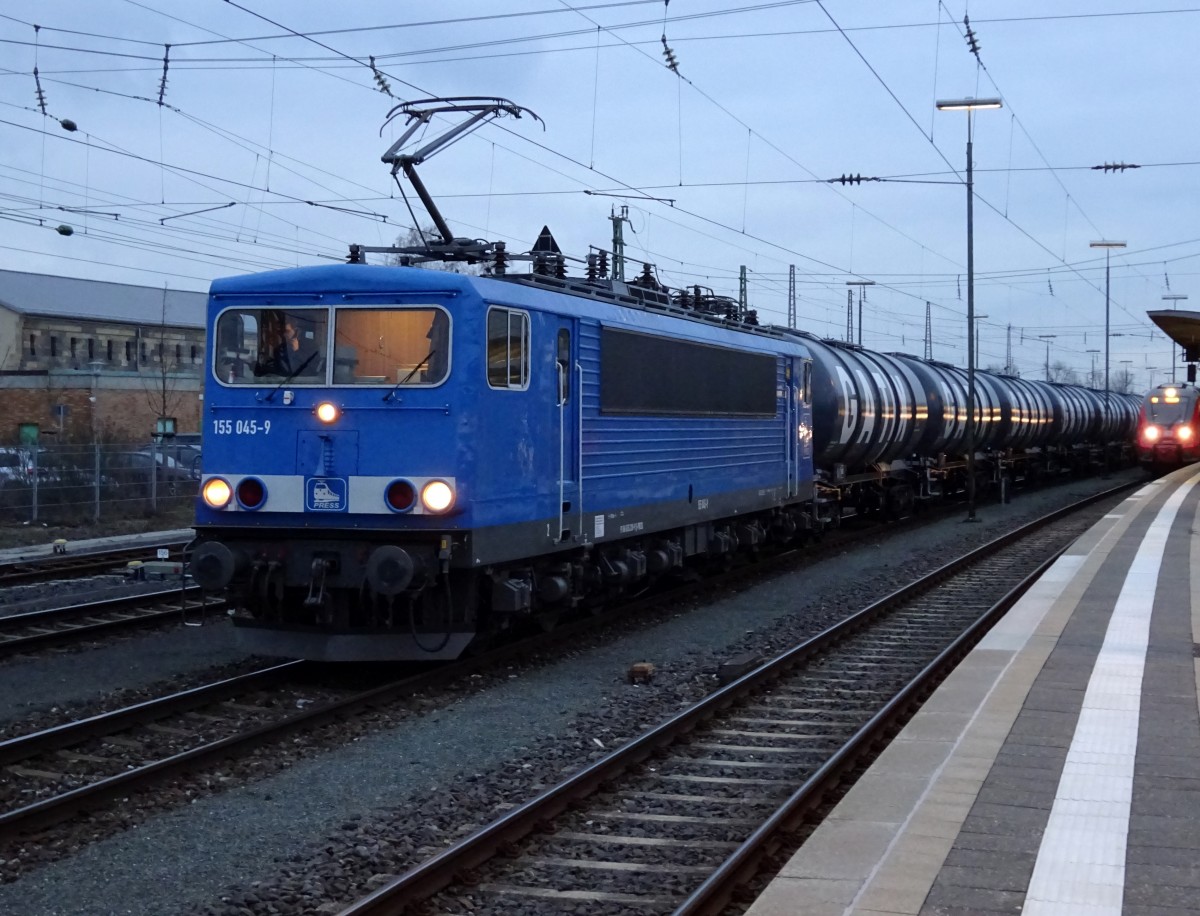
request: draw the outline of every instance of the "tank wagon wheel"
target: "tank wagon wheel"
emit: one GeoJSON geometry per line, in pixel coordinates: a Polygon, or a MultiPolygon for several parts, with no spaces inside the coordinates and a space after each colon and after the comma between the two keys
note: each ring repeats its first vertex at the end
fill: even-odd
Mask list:
{"type": "Polygon", "coordinates": [[[994,495],[995,487],[995,482],[991,473],[985,468],[977,468],[975,473],[976,483],[976,493],[979,498],[990,498],[994,495]]]}
{"type": "Polygon", "coordinates": [[[916,502],[913,489],[907,483],[896,483],[888,488],[886,492],[886,506],[885,517],[892,520],[899,519],[912,514],[916,502]]]}

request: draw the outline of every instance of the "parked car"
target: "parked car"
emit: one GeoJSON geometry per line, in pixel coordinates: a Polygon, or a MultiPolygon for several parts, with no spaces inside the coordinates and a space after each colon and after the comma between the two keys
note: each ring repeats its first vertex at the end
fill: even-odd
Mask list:
{"type": "Polygon", "coordinates": [[[64,475],[64,469],[56,464],[44,449],[38,448],[36,456],[33,449],[24,447],[2,447],[0,451],[0,484],[10,486],[31,487],[36,469],[39,485],[57,483],[64,475]]]}
{"type": "MultiPolygon", "coordinates": [[[[0,489],[31,489],[36,475],[38,487],[46,491],[94,487],[95,478],[93,454],[89,451],[72,448],[57,450],[40,447],[36,448],[23,447],[0,447],[0,489]]],[[[101,472],[100,482],[104,487],[120,485],[118,481],[101,472]]]]}
{"type": "Polygon", "coordinates": [[[133,451],[110,452],[106,456],[106,466],[108,474],[126,485],[149,485],[151,468],[156,468],[157,484],[166,495],[176,495],[182,491],[194,490],[200,478],[200,453],[198,449],[183,447],[168,446],[166,451],[159,447],[149,447],[133,451]]]}
{"type": "Polygon", "coordinates": [[[13,486],[29,486],[33,475],[32,457],[27,450],[8,447],[0,448],[0,487],[13,486]]]}

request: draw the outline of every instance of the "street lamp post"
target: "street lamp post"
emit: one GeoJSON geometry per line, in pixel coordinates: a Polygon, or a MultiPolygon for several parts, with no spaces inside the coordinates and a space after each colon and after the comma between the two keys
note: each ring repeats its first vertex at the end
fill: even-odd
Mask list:
{"type": "Polygon", "coordinates": [[[997,109],[1003,107],[999,98],[978,99],[968,98],[955,100],[940,100],[935,103],[938,111],[967,111],[966,176],[967,208],[967,337],[968,359],[968,403],[965,447],[967,451],[967,490],[968,512],[967,521],[976,521],[975,498],[975,393],[974,272],[973,241],[973,112],[977,109],[997,109]]]}
{"type": "MultiPolygon", "coordinates": [[[[1106,257],[1105,292],[1105,362],[1104,434],[1108,436],[1110,427],[1110,382],[1109,378],[1110,350],[1110,257],[1111,249],[1122,249],[1126,247],[1126,241],[1117,241],[1100,240],[1088,243],[1090,248],[1104,248],[1106,257]]],[[[1107,442],[1105,448],[1105,463],[1107,471],[1107,442]]]]}
{"type": "MultiPolygon", "coordinates": [[[[1162,300],[1172,302],[1171,309],[1177,309],[1176,302],[1188,299],[1187,294],[1175,293],[1162,294],[1162,300]]],[[[1171,355],[1172,359],[1171,366],[1171,375],[1168,381],[1175,382],[1175,344],[1173,340],[1171,343],[1171,355]]]]}

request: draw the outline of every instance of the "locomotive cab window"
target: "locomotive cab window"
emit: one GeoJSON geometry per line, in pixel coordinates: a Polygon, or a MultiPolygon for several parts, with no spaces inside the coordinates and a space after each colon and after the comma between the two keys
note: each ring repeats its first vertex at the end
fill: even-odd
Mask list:
{"type": "Polygon", "coordinates": [[[259,309],[229,309],[217,318],[213,351],[215,374],[222,383],[233,385],[256,385],[287,382],[302,385],[326,384],[328,309],[285,309],[263,308],[259,309]]]}
{"type": "Polygon", "coordinates": [[[527,313],[503,308],[493,308],[488,311],[487,324],[487,371],[489,387],[502,389],[523,390],[528,387],[529,365],[529,319],[527,313]]]}
{"type": "Polygon", "coordinates": [[[447,312],[439,308],[341,308],[336,310],[333,361],[333,381],[334,385],[383,386],[428,386],[441,384],[449,374],[451,321],[447,312]]]}

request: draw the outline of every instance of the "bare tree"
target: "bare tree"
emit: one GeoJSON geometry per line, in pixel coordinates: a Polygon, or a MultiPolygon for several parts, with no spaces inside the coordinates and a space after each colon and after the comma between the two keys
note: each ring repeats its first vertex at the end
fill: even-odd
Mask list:
{"type": "Polygon", "coordinates": [[[44,410],[43,417],[36,418],[38,422],[42,424],[42,432],[54,434],[64,434],[64,439],[67,431],[67,413],[69,409],[65,402],[66,398],[67,386],[60,381],[56,384],[53,370],[47,370],[44,391],[44,410]],[[53,417],[55,421],[54,428],[47,428],[42,421],[44,417],[53,417]]]}
{"type": "MultiPolygon", "coordinates": [[[[405,233],[397,237],[395,244],[399,247],[411,248],[423,246],[431,239],[437,240],[441,238],[440,234],[436,228],[431,225],[419,230],[415,227],[410,229],[405,233]]],[[[427,261],[413,266],[429,269],[458,273],[463,275],[478,276],[482,274],[482,264],[470,264],[460,261],[427,261]]],[[[394,265],[400,264],[403,256],[393,255],[388,259],[388,263],[394,265]]]]}
{"type": "Polygon", "coordinates": [[[1079,380],[1078,373],[1072,368],[1066,364],[1060,361],[1056,361],[1049,366],[1049,381],[1067,384],[1078,384],[1079,380]]]}
{"type": "Polygon", "coordinates": [[[1110,375],[1110,390],[1117,393],[1126,394],[1134,392],[1134,375],[1129,369],[1122,369],[1110,375]]]}
{"type": "Polygon", "coordinates": [[[179,361],[172,355],[168,356],[166,309],[167,290],[164,285],[162,304],[161,319],[156,333],[157,343],[158,366],[156,371],[143,377],[143,383],[149,405],[157,417],[169,417],[174,415],[183,398],[183,393],[178,390],[178,379],[179,361]]]}

